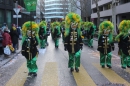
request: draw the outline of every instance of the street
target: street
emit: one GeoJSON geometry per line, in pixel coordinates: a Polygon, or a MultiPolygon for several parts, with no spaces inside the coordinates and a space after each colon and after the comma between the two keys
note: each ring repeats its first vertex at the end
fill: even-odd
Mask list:
{"type": "Polygon", "coordinates": [[[26,59],[20,54],[19,54],[13,59],[8,63],[3,66],[0,70],[0,86],[130,86],[130,69],[122,69],[120,65],[120,59],[118,55],[117,54],[118,50],[118,46],[116,42],[115,45],[115,50],[113,51],[112,58],[112,68],[110,69],[106,67],[102,69],[99,62],[100,60],[99,52],[97,50],[97,40],[98,39],[94,38],[93,48],[90,48],[85,45],[84,44],[83,49],[81,55],[81,64],[78,73],[74,71],[75,72],[71,73],[69,68],[68,67],[68,55],[67,51],[64,51],[64,46],[62,42],[62,41],[61,37],[59,43],[59,48],[57,49],[56,50],[55,45],[50,36],[48,38],[49,46],[48,46],[44,49],[39,49],[39,47],[38,46],[39,53],[37,61],[38,68],[37,77],[28,77],[28,71],[26,65],[26,59]]]}

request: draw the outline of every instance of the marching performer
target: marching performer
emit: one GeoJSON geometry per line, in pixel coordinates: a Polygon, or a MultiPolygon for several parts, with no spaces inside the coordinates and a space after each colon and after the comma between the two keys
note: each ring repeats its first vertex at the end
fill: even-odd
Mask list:
{"type": "Polygon", "coordinates": [[[88,26],[87,33],[87,44],[88,46],[93,48],[93,37],[95,33],[95,31],[94,24],[92,22],[88,22],[87,25],[88,26]]]}
{"type": "Polygon", "coordinates": [[[100,64],[102,67],[103,69],[105,67],[105,63],[107,67],[110,68],[111,68],[111,57],[112,57],[111,53],[112,55],[111,51],[114,50],[113,35],[113,31],[114,27],[112,23],[109,21],[105,21],[101,23],[99,27],[99,31],[98,44],[98,50],[100,53],[100,64]]]}
{"type": "Polygon", "coordinates": [[[65,38],[64,47],[65,51],[67,50],[69,55],[69,59],[68,66],[69,67],[71,72],[75,71],[74,70],[75,67],[76,72],[80,72],[79,71],[78,67],[80,67],[80,56],[81,52],[80,49],[82,50],[83,43],[82,41],[82,37],[81,39],[82,33],[80,28],[81,22],[81,18],[78,14],[74,13],[68,13],[65,19],[65,38]]]}
{"type": "Polygon", "coordinates": [[[46,29],[47,23],[45,21],[41,21],[39,25],[40,31],[39,29],[39,33],[40,45],[41,49],[44,49],[46,45],[47,32],[46,29]]]}
{"type": "Polygon", "coordinates": [[[84,38],[83,40],[84,44],[88,45],[87,44],[87,39],[88,41],[87,36],[87,34],[88,30],[87,32],[88,28],[88,22],[84,22],[83,24],[84,28],[84,32],[83,30],[82,34],[84,38]]]}
{"type": "Polygon", "coordinates": [[[116,37],[116,39],[119,43],[118,42],[119,49],[119,53],[121,60],[121,65],[123,69],[126,69],[126,67],[130,68],[130,20],[124,20],[120,23],[119,28],[119,33],[116,37]]]}
{"type": "Polygon", "coordinates": [[[58,48],[59,44],[60,31],[60,23],[58,22],[54,22],[53,25],[52,33],[54,38],[55,44],[55,48],[58,48]]]}
{"type": "Polygon", "coordinates": [[[27,67],[29,71],[28,75],[31,76],[37,76],[37,72],[38,68],[36,63],[38,55],[38,51],[37,46],[39,42],[39,38],[38,35],[39,27],[38,26],[35,22],[31,21],[27,21],[29,22],[25,22],[23,25],[22,30],[23,37],[22,38],[22,51],[21,52],[24,57],[25,55],[25,57],[27,61],[27,67]]]}

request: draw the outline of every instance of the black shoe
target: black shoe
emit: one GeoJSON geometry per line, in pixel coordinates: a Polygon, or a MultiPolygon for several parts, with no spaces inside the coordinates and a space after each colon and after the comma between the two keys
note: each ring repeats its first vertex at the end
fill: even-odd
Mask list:
{"type": "Polygon", "coordinates": [[[58,46],[54,46],[57,48],[58,48],[58,46]]]}
{"type": "Polygon", "coordinates": [[[127,68],[122,66],[123,69],[125,69],[127,68]]]}
{"type": "Polygon", "coordinates": [[[129,68],[130,68],[130,66],[126,66],[129,68]]]}
{"type": "Polygon", "coordinates": [[[75,68],[76,72],[79,72],[79,69],[77,67],[75,68]]]}
{"type": "Polygon", "coordinates": [[[105,65],[102,65],[102,68],[105,68],[105,65]]]}
{"type": "Polygon", "coordinates": [[[72,68],[69,70],[72,72],[75,70],[72,68]]]}
{"type": "Polygon", "coordinates": [[[31,76],[32,74],[32,72],[30,72],[29,71],[28,76],[31,76]]]}
{"type": "Polygon", "coordinates": [[[93,46],[90,47],[93,48],[93,46]]]}
{"type": "Polygon", "coordinates": [[[34,72],[32,74],[34,77],[38,75],[36,74],[38,73],[34,72]]]}
{"type": "Polygon", "coordinates": [[[109,65],[107,65],[108,68],[113,68],[109,65]]]}

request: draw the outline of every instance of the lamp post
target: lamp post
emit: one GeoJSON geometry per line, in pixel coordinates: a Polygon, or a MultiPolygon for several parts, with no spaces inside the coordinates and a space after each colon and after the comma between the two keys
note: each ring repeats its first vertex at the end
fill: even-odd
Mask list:
{"type": "Polygon", "coordinates": [[[119,3],[119,0],[112,0],[112,22],[114,25],[114,34],[117,35],[116,24],[116,4],[119,3]]]}
{"type": "MultiPolygon", "coordinates": [[[[16,1],[16,8],[18,11],[18,1],[16,1]]],[[[17,16],[17,28],[18,26],[18,14],[16,14],[17,16]]]]}

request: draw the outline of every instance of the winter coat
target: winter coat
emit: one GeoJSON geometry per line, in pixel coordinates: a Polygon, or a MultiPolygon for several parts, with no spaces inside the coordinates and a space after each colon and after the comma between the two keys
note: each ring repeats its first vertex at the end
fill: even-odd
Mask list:
{"type": "Polygon", "coordinates": [[[75,53],[77,52],[82,48],[83,44],[81,36],[78,36],[78,33],[76,29],[73,33],[72,29],[68,36],[65,37],[65,41],[64,46],[68,51],[70,53],[75,53]],[[74,52],[73,52],[73,48],[74,48],[74,52]],[[74,44],[74,46],[72,45],[74,44]],[[74,33],[76,34],[73,34],[74,33]],[[73,42],[74,42],[74,43],[73,43],[73,42]]]}
{"type": "Polygon", "coordinates": [[[114,43],[112,42],[113,43],[109,43],[109,37],[105,35],[101,35],[99,38],[98,43],[98,51],[102,53],[103,54],[107,54],[111,52],[113,49],[114,51],[115,46],[114,48],[114,43]]]}
{"type": "Polygon", "coordinates": [[[18,30],[15,30],[11,29],[10,34],[13,44],[17,44],[18,42],[19,35],[17,31],[18,30]]]}
{"type": "Polygon", "coordinates": [[[23,43],[22,48],[22,55],[25,56],[26,59],[30,60],[35,57],[38,53],[37,44],[38,46],[38,39],[37,41],[36,37],[30,38],[32,37],[27,37],[23,43]]]}
{"type": "Polygon", "coordinates": [[[120,40],[118,44],[120,50],[122,50],[122,52],[126,55],[130,55],[130,35],[129,35],[125,37],[124,36],[120,36],[120,40]]]}
{"type": "Polygon", "coordinates": [[[6,31],[4,31],[3,35],[2,33],[3,39],[2,44],[5,48],[6,45],[11,45],[12,43],[10,34],[6,31]]]}

